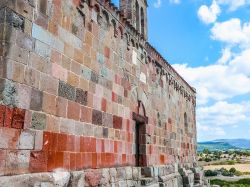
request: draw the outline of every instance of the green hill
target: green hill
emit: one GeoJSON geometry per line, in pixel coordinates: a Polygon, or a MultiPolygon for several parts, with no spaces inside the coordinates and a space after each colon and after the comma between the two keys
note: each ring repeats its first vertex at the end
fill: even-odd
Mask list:
{"type": "Polygon", "coordinates": [[[197,149],[199,153],[205,149],[209,149],[211,151],[220,150],[220,151],[233,149],[242,150],[250,150],[250,140],[244,139],[219,139],[221,140],[216,140],[204,142],[199,142],[198,144],[198,148],[197,149]]]}
{"type": "Polygon", "coordinates": [[[205,149],[209,149],[211,151],[217,151],[215,150],[219,151],[233,149],[240,149],[240,148],[233,146],[228,143],[222,142],[201,142],[203,143],[198,143],[198,152],[201,152],[205,149]]]}

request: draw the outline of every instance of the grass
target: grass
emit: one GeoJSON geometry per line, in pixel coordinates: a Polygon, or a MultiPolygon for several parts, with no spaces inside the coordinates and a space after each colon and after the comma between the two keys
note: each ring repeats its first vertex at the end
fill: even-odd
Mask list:
{"type": "Polygon", "coordinates": [[[238,181],[234,182],[229,182],[218,179],[214,179],[210,181],[211,183],[211,185],[220,185],[222,187],[250,187],[250,179],[242,179],[238,181]]]}
{"type": "Polygon", "coordinates": [[[250,173],[250,164],[236,164],[234,165],[214,165],[204,166],[204,169],[207,170],[214,170],[224,168],[228,170],[233,167],[238,171],[243,172],[248,172],[244,174],[248,174],[249,171],[250,173]]]}
{"type": "Polygon", "coordinates": [[[210,164],[213,165],[235,165],[236,163],[240,163],[240,162],[232,160],[225,160],[227,161],[222,161],[210,164]]]}

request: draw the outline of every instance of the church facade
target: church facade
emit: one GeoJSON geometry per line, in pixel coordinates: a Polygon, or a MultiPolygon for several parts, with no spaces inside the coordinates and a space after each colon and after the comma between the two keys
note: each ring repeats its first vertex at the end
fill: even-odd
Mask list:
{"type": "Polygon", "coordinates": [[[0,147],[0,186],[118,186],[122,187],[131,186],[167,186],[175,187],[190,186],[203,186],[202,179],[202,171],[197,167],[196,152],[196,118],[195,114],[196,98],[196,90],[186,82],[148,41],[147,18],[147,0],[120,0],[120,8],[115,7],[110,0],[1,0],[0,5],[0,147]]]}

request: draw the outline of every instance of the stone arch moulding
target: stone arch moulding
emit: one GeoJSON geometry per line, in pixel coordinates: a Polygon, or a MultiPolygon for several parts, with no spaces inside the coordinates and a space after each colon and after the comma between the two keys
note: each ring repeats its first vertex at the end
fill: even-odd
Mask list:
{"type": "Polygon", "coordinates": [[[142,124],[148,124],[148,116],[147,118],[145,108],[142,102],[140,101],[138,101],[138,105],[137,112],[133,112],[133,120],[142,124]]]}

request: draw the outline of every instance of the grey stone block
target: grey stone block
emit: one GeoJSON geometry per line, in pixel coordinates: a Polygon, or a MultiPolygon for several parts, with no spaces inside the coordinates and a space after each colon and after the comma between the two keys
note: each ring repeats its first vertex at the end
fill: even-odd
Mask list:
{"type": "Polygon", "coordinates": [[[31,92],[31,99],[30,108],[31,110],[40,111],[42,110],[43,96],[43,92],[39,90],[35,89],[32,89],[31,92]]]}
{"type": "Polygon", "coordinates": [[[75,99],[76,102],[86,106],[87,105],[88,93],[87,91],[83,91],[82,89],[76,89],[76,101],[75,99]]]}
{"type": "Polygon", "coordinates": [[[0,104],[6,105],[8,106],[15,107],[17,104],[17,88],[15,84],[11,81],[10,80],[0,79],[0,104]]]}
{"type": "Polygon", "coordinates": [[[74,87],[64,82],[60,81],[59,83],[59,87],[58,92],[59,96],[63,97],[70,100],[75,100],[76,98],[76,91],[74,87]]]}
{"type": "Polygon", "coordinates": [[[32,120],[31,124],[32,128],[39,130],[44,130],[46,126],[46,115],[42,113],[34,112],[32,115],[32,120]]]}

